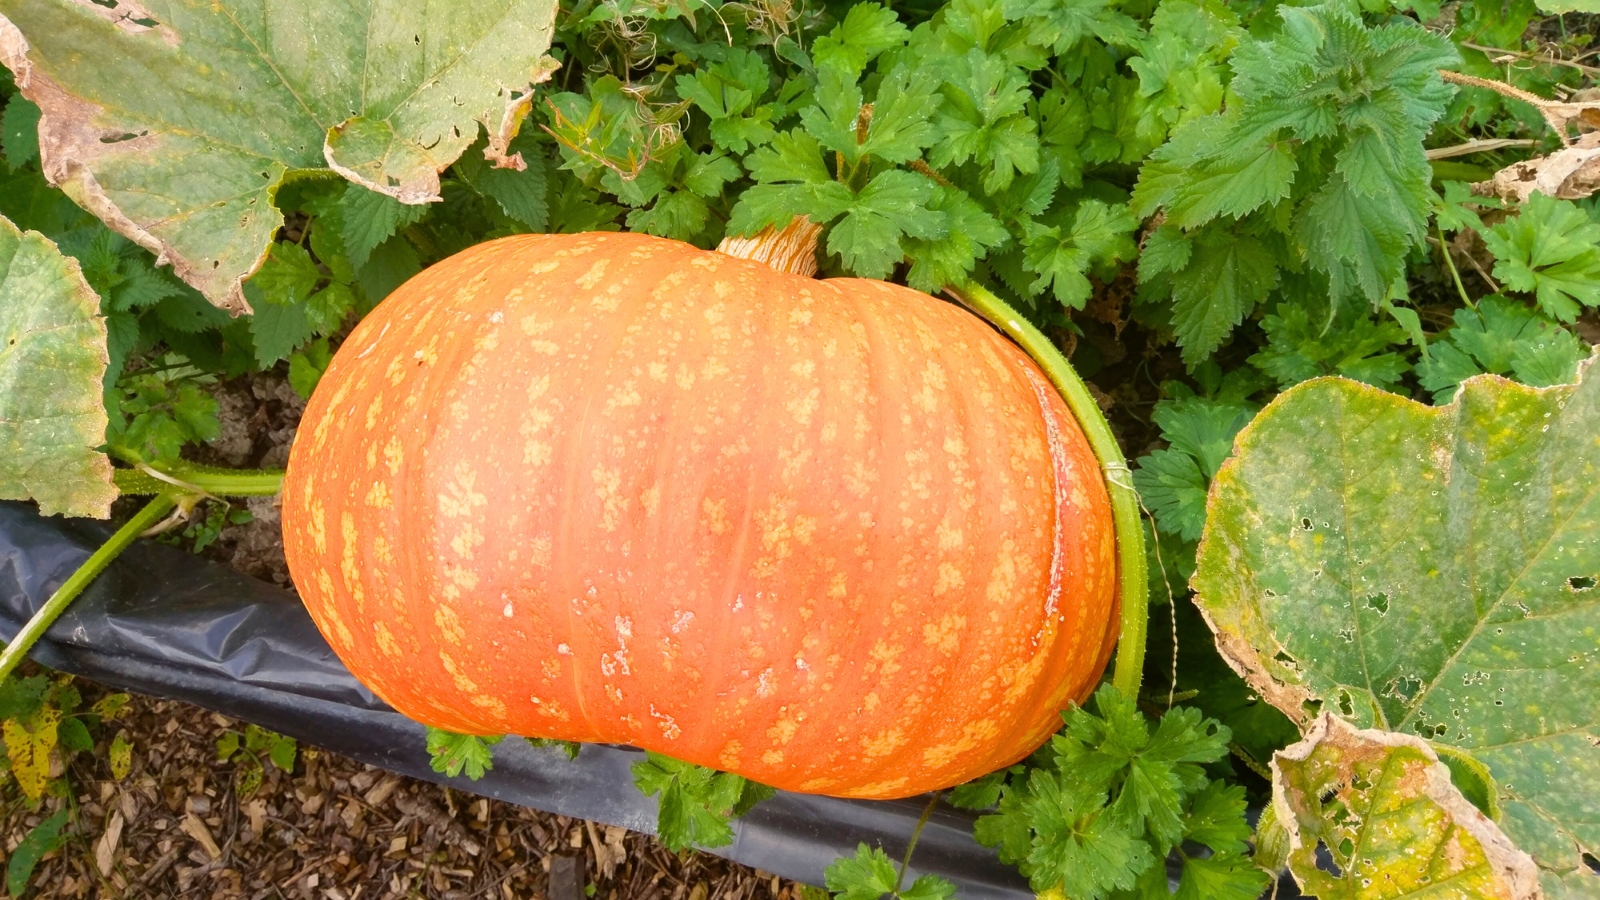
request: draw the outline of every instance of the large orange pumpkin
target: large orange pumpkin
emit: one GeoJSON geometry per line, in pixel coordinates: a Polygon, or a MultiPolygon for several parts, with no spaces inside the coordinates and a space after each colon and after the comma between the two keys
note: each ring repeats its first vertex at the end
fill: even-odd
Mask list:
{"type": "Polygon", "coordinates": [[[815,280],[677,242],[634,234],[522,235],[479,245],[429,268],[393,293],[349,335],[308,406],[290,459],[283,497],[284,538],[294,580],[318,625],[351,671],[398,710],[425,723],[458,732],[633,744],[788,790],[888,799],[953,785],[1021,759],[1059,726],[1058,710],[1092,690],[1114,644],[1117,585],[1111,508],[1095,457],[1067,407],[1028,357],[968,311],[901,286],[859,279],[815,280]]]}

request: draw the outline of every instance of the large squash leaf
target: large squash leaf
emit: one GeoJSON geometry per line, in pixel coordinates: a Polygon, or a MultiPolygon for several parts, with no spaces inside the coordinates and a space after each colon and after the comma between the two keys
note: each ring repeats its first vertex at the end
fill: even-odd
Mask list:
{"type": "Polygon", "coordinates": [[[352,3],[288,0],[0,0],[0,59],[12,69],[21,92],[41,107],[40,158],[47,177],[114,229],[152,251],[215,304],[231,310],[247,310],[240,282],[258,267],[282,218],[271,202],[287,173],[331,168],[356,182],[414,205],[438,199],[438,174],[476,139],[480,121],[490,133],[489,155],[503,164],[520,166],[520,159],[504,154],[529,106],[529,87],[555,68],[547,57],[557,0],[492,0],[441,4],[410,0],[352,3]]]}
{"type": "Polygon", "coordinates": [[[1467,380],[1454,404],[1433,409],[1344,378],[1309,381],[1280,395],[1237,437],[1235,453],[1214,480],[1194,586],[1225,657],[1263,696],[1303,724],[1325,709],[1368,727],[1410,733],[1461,751],[1489,768],[1506,832],[1546,870],[1543,882],[1551,896],[1600,895],[1600,878],[1587,872],[1581,853],[1600,854],[1600,510],[1600,384],[1592,358],[1581,366],[1579,384],[1535,389],[1487,375],[1467,380]]]}
{"type": "Polygon", "coordinates": [[[1450,772],[1427,743],[1413,736],[1355,728],[1326,712],[1311,725],[1305,740],[1275,754],[1272,766],[1276,820],[1288,830],[1290,850],[1287,863],[1306,893],[1325,899],[1378,900],[1448,896],[1462,900],[1519,900],[1538,897],[1538,873],[1532,858],[1516,848],[1492,821],[1472,805],[1452,783],[1450,772]],[[1318,866],[1319,844],[1331,865],[1318,866]]]}
{"type": "Polygon", "coordinates": [[[99,315],[99,300],[83,278],[78,262],[61,254],[54,243],[35,231],[24,232],[0,216],[0,499],[35,499],[43,513],[106,517],[116,493],[108,458],[94,448],[104,443],[107,417],[102,400],[102,382],[108,362],[106,325],[99,315]]]}

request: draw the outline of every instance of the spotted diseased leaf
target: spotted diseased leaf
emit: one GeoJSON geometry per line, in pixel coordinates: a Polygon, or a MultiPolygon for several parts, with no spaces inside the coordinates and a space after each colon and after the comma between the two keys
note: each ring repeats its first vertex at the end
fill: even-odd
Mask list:
{"type": "Polygon", "coordinates": [[[461,7],[442,17],[428,4],[406,0],[384,6],[312,3],[299,0],[274,6],[271,16],[237,0],[205,5],[162,0],[83,5],[72,0],[10,0],[0,4],[0,49],[23,95],[42,107],[40,154],[45,175],[117,231],[158,254],[212,302],[236,312],[247,309],[240,282],[254,270],[283,219],[271,200],[290,171],[327,169],[412,205],[439,198],[439,173],[475,140],[480,124],[491,134],[490,146],[500,157],[529,108],[528,89],[554,69],[547,58],[557,5],[553,0],[497,0],[461,7]]]}
{"type": "Polygon", "coordinates": [[[1575,385],[1531,389],[1490,375],[1470,378],[1449,406],[1431,408],[1342,378],[1312,380],[1281,394],[1236,438],[1236,453],[1214,480],[1194,587],[1224,655],[1263,697],[1306,727],[1320,710],[1364,726],[1418,736],[1482,763],[1496,784],[1501,827],[1540,865],[1546,886],[1583,873],[1582,854],[1600,849],[1600,821],[1592,788],[1600,772],[1600,648],[1595,639],[1600,597],[1600,381],[1591,356],[1575,385]]]}
{"type": "Polygon", "coordinates": [[[1452,783],[1451,774],[1427,742],[1413,736],[1374,730],[1358,730],[1328,712],[1314,720],[1303,741],[1277,753],[1272,762],[1275,817],[1288,829],[1288,867],[1305,891],[1315,896],[1367,900],[1435,897],[1442,885],[1448,885],[1449,896],[1469,900],[1528,900],[1540,896],[1538,871],[1531,856],[1519,850],[1492,820],[1470,803],[1452,783]],[[1333,866],[1319,864],[1318,851],[1328,853],[1333,866]]]}
{"type": "Polygon", "coordinates": [[[108,516],[117,492],[112,484],[110,460],[95,449],[104,442],[108,420],[102,400],[102,384],[109,361],[106,324],[99,314],[99,300],[85,281],[78,262],[62,255],[55,245],[38,232],[24,232],[0,216],[0,384],[7,386],[0,390],[0,499],[34,499],[44,515],[108,516]]]}
{"type": "Polygon", "coordinates": [[[53,704],[44,704],[25,717],[5,719],[0,729],[9,759],[11,774],[27,797],[32,800],[38,800],[43,796],[50,779],[50,757],[59,745],[59,729],[62,719],[61,710],[53,704]]]}

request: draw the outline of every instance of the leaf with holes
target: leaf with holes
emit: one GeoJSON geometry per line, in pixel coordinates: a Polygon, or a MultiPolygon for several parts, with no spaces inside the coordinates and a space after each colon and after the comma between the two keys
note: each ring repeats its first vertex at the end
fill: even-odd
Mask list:
{"type": "Polygon", "coordinates": [[[107,417],[102,400],[102,380],[109,361],[105,320],[98,315],[100,302],[82,276],[78,262],[63,256],[54,244],[37,232],[23,232],[0,216],[0,386],[0,463],[0,499],[35,499],[42,513],[106,517],[118,491],[112,486],[110,460],[94,449],[105,441],[107,417]]]}
{"type": "Polygon", "coordinates": [[[1537,868],[1529,855],[1521,851],[1452,784],[1451,773],[1425,741],[1411,736],[1373,730],[1359,730],[1326,712],[1307,730],[1306,739],[1276,754],[1272,763],[1274,803],[1278,819],[1287,829],[1289,845],[1288,865],[1304,890],[1316,896],[1370,900],[1448,896],[1462,900],[1527,900],[1539,896],[1537,868]]]}
{"type": "Polygon", "coordinates": [[[1550,897],[1569,896],[1551,886],[1583,870],[1582,854],[1600,852],[1600,669],[1600,442],[1600,378],[1590,357],[1577,384],[1534,389],[1488,375],[1468,379],[1454,403],[1433,409],[1352,381],[1324,377],[1284,392],[1237,436],[1236,452],[1214,479],[1194,586],[1225,657],[1265,698],[1304,725],[1323,709],[1367,727],[1419,735],[1484,764],[1495,782],[1502,826],[1539,864],[1550,897]]]}
{"type": "Polygon", "coordinates": [[[547,56],[557,5],[555,0],[495,0],[458,6],[445,15],[419,0],[373,5],[283,0],[263,6],[235,0],[106,0],[0,0],[0,58],[12,70],[21,93],[41,108],[39,155],[46,176],[115,230],[152,251],[215,304],[239,312],[247,308],[240,284],[257,266],[283,218],[271,201],[290,173],[327,169],[412,205],[439,199],[439,174],[477,138],[480,123],[488,130],[490,156],[516,167],[507,145],[530,107],[530,88],[555,68],[547,56]]]}

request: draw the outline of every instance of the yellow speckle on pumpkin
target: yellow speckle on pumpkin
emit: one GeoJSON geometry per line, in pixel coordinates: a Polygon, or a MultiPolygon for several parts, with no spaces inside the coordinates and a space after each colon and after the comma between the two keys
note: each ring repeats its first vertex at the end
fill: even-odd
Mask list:
{"type": "Polygon", "coordinates": [[[874,759],[889,755],[907,743],[908,739],[903,730],[899,729],[886,729],[876,734],[862,739],[861,744],[863,755],[869,759],[874,759]]]}
{"type": "Polygon", "coordinates": [[[629,499],[621,494],[621,470],[614,468],[607,469],[604,465],[598,465],[591,471],[591,477],[595,485],[595,496],[602,502],[602,512],[601,527],[606,532],[614,531],[620,524],[622,515],[629,505],[629,499]]]}
{"type": "Polygon", "coordinates": [[[578,286],[586,290],[592,290],[604,279],[609,262],[608,258],[603,257],[595,262],[584,275],[580,276],[575,282],[578,286]]]}
{"type": "Polygon", "coordinates": [[[450,643],[458,646],[462,644],[465,638],[465,629],[460,617],[453,607],[446,604],[440,603],[435,607],[434,620],[445,640],[450,643]]]}
{"type": "Polygon", "coordinates": [[[326,510],[319,498],[310,502],[311,522],[310,527],[313,543],[319,555],[327,553],[327,539],[325,523],[326,510]]]}
{"type": "Polygon", "coordinates": [[[439,510],[445,517],[460,517],[471,516],[473,508],[485,506],[487,502],[485,495],[476,490],[477,474],[466,462],[456,463],[452,471],[453,479],[439,498],[439,510]]]}
{"type": "Polygon", "coordinates": [[[704,498],[701,505],[704,516],[702,521],[705,526],[712,534],[719,535],[727,534],[731,529],[731,525],[727,517],[727,509],[728,503],[726,499],[713,501],[709,498],[704,498]]]}
{"type": "Polygon", "coordinates": [[[782,763],[784,757],[782,752],[778,750],[767,750],[762,755],[761,759],[764,764],[775,765],[782,763]]]}
{"type": "Polygon", "coordinates": [[[382,481],[377,481],[372,484],[368,491],[364,501],[367,506],[380,509],[388,509],[392,507],[392,502],[387,483],[382,481]]]}
{"type": "Polygon", "coordinates": [[[374,428],[378,418],[381,414],[383,409],[383,394],[377,394],[369,405],[366,411],[365,422],[365,427],[368,431],[374,428]]]}
{"type": "Polygon", "coordinates": [[[451,548],[459,555],[467,559],[472,559],[474,549],[483,543],[486,538],[469,522],[465,523],[459,532],[452,539],[450,543],[451,548]]]}
{"type": "Polygon", "coordinates": [[[954,654],[959,647],[959,633],[966,625],[966,616],[949,614],[942,617],[938,623],[931,623],[923,625],[924,644],[935,648],[947,656],[954,654]]]}
{"type": "Polygon", "coordinates": [[[404,450],[400,440],[397,436],[390,438],[383,448],[383,454],[387,468],[391,475],[397,475],[404,459],[404,450]]]}
{"type": "Polygon", "coordinates": [[[739,766],[742,749],[741,742],[734,740],[726,743],[719,754],[719,762],[724,770],[734,770],[739,766]]]}
{"type": "Polygon", "coordinates": [[[375,639],[380,651],[391,658],[397,659],[403,656],[403,652],[393,634],[383,622],[379,621],[373,624],[375,639]]]}
{"type": "Polygon", "coordinates": [[[938,568],[937,580],[934,585],[933,592],[935,596],[940,596],[960,587],[965,583],[960,569],[951,562],[942,562],[938,568]]]}

